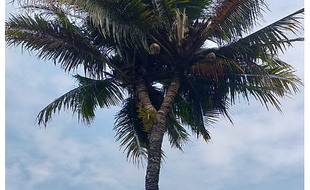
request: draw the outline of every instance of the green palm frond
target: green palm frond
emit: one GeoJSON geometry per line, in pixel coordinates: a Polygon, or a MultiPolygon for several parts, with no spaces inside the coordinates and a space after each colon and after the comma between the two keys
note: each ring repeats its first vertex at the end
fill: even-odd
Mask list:
{"type": "Polygon", "coordinates": [[[33,16],[35,17],[19,15],[11,17],[9,22],[6,23],[6,40],[8,46],[14,45],[16,46],[20,45],[24,49],[31,51],[37,52],[36,57],[47,60],[54,60],[55,64],[59,62],[65,71],[75,71],[81,64],[84,68],[85,72],[89,72],[95,75],[103,72],[106,68],[106,64],[113,67],[113,66],[108,57],[110,51],[109,48],[100,50],[96,46],[92,45],[92,39],[87,38],[84,31],[76,26],[69,22],[67,17],[62,13],[58,13],[56,19],[53,21],[49,21],[38,15],[33,16]]]}
{"type": "Polygon", "coordinates": [[[211,137],[208,130],[207,130],[206,126],[209,126],[216,120],[218,113],[212,112],[212,114],[208,112],[204,112],[201,108],[201,106],[198,101],[199,100],[194,100],[185,102],[187,98],[188,97],[184,97],[183,100],[179,97],[178,97],[175,104],[176,113],[176,117],[182,125],[188,126],[190,131],[198,138],[201,136],[207,143],[211,138],[211,137]],[[182,100],[182,102],[179,101],[182,100]]]}
{"type": "Polygon", "coordinates": [[[280,107],[280,103],[276,97],[281,97],[283,98],[294,93],[300,92],[298,88],[303,85],[300,79],[294,74],[295,70],[291,66],[284,62],[276,58],[270,58],[269,62],[264,63],[262,66],[266,71],[268,73],[268,77],[264,76],[252,75],[246,75],[246,81],[248,81],[247,87],[252,95],[264,105],[268,110],[268,102],[275,107],[280,111],[281,111],[280,107]]]}
{"type": "Polygon", "coordinates": [[[284,52],[287,46],[291,46],[293,42],[299,41],[303,41],[303,38],[290,39],[287,34],[289,33],[297,35],[297,33],[302,27],[302,23],[299,21],[303,18],[302,15],[305,9],[301,9],[263,28],[247,36],[235,43],[238,47],[243,46],[243,48],[255,49],[256,53],[260,55],[256,55],[261,57],[266,54],[277,55],[279,51],[284,52]]]}
{"type": "Polygon", "coordinates": [[[27,10],[33,10],[34,13],[48,12],[55,7],[61,7],[64,11],[65,15],[73,20],[76,18],[78,22],[85,20],[88,17],[96,28],[99,29],[101,34],[107,39],[112,40],[120,46],[129,47],[141,48],[148,49],[147,38],[147,34],[151,28],[157,26],[157,24],[161,24],[161,22],[155,20],[152,11],[152,7],[140,0],[126,0],[122,1],[110,0],[105,1],[95,0],[31,0],[23,2],[22,6],[27,10]]]}
{"type": "Polygon", "coordinates": [[[142,0],[125,0],[121,1],[109,0],[105,1],[95,0],[73,0],[74,4],[78,6],[89,15],[92,21],[98,25],[101,29],[102,34],[106,36],[111,36],[118,42],[123,45],[127,43],[131,44],[131,46],[137,46],[141,45],[147,47],[146,38],[146,33],[158,23],[154,18],[151,7],[147,4],[143,3],[142,0]]]}
{"type": "Polygon", "coordinates": [[[116,114],[115,119],[116,119],[114,129],[116,132],[115,136],[117,141],[120,141],[120,147],[124,147],[124,152],[127,151],[127,158],[134,163],[138,164],[142,164],[144,159],[147,158],[148,137],[148,133],[145,132],[142,120],[138,115],[137,100],[133,98],[129,97],[124,102],[122,109],[116,114]]]}
{"type": "Polygon", "coordinates": [[[116,106],[120,105],[124,96],[123,91],[125,90],[121,88],[119,83],[113,79],[95,80],[76,75],[75,78],[79,81],[79,86],[56,99],[42,110],[37,116],[38,124],[42,124],[46,126],[47,122],[51,120],[52,114],[62,109],[72,109],[73,113],[77,113],[79,120],[89,125],[93,119],[95,115],[95,111],[97,107],[104,108],[108,108],[112,106],[116,106]]]}
{"type": "Polygon", "coordinates": [[[177,10],[181,10],[182,12],[185,8],[187,16],[189,20],[194,20],[203,17],[204,11],[212,2],[212,0],[151,0],[153,1],[148,1],[150,5],[151,3],[159,17],[164,18],[161,20],[169,20],[175,16],[177,10]]]}
{"type": "MultiPolygon", "coordinates": [[[[251,31],[250,25],[254,26],[255,20],[247,22],[247,21],[235,16],[234,19],[242,19],[239,21],[233,22],[229,19],[225,17],[225,14],[221,16],[224,20],[227,19],[228,24],[224,24],[227,26],[227,30],[239,30],[234,32],[222,31],[218,30],[224,30],[221,25],[208,24],[208,21],[205,23],[197,21],[192,24],[193,29],[189,31],[189,37],[188,41],[192,42],[190,49],[192,50],[192,54],[196,54],[206,40],[208,40],[219,42],[219,52],[228,58],[236,57],[234,59],[241,58],[245,59],[246,57],[259,58],[270,54],[275,55],[280,51],[284,52],[287,46],[292,45],[292,42],[304,40],[300,38],[293,39],[289,38],[289,34],[297,34],[298,31],[302,29],[302,25],[301,21],[304,9],[300,9],[294,13],[275,22],[247,36],[242,37],[251,31]],[[244,22],[245,26],[235,27],[234,24],[238,25],[239,22],[244,22]],[[249,24],[249,28],[245,27],[249,24]],[[234,35],[229,33],[236,33],[234,35]],[[209,35],[213,36],[211,39],[209,35]],[[221,28],[217,29],[217,27],[221,28]]],[[[242,14],[242,8],[235,10],[232,8],[227,12],[238,12],[235,14],[242,14]]],[[[245,9],[250,8],[245,4],[240,4],[241,1],[233,1],[239,5],[246,8],[245,9]]],[[[248,15],[250,20],[257,14],[261,14],[259,12],[248,15]]],[[[199,50],[199,54],[204,53],[199,50]]],[[[258,3],[256,9],[260,6],[258,3]]],[[[221,22],[220,18],[217,22],[221,22]]]]}
{"type": "Polygon", "coordinates": [[[298,92],[298,87],[303,85],[302,84],[301,80],[294,74],[294,70],[291,66],[277,58],[270,57],[266,58],[264,62],[257,66],[264,70],[264,75],[254,69],[244,67],[244,72],[240,72],[239,68],[234,68],[233,66],[224,68],[224,77],[220,78],[219,83],[219,88],[227,89],[228,94],[231,100],[231,104],[234,104],[236,97],[242,96],[245,100],[250,101],[250,96],[252,96],[259,101],[268,109],[268,104],[269,104],[275,107],[281,112],[280,103],[277,97],[284,97],[291,94],[298,92]]]}
{"type": "MultiPolygon", "coordinates": [[[[122,109],[116,114],[115,119],[116,119],[114,129],[116,132],[115,136],[117,141],[120,141],[120,147],[124,147],[124,152],[127,152],[127,159],[138,165],[143,165],[144,160],[147,158],[149,142],[148,135],[150,133],[146,131],[141,117],[139,117],[138,106],[138,102],[136,98],[128,97],[124,102],[122,109]]],[[[171,146],[182,150],[182,146],[188,141],[188,135],[185,129],[180,125],[178,123],[176,119],[170,115],[167,121],[167,132],[171,146]]],[[[162,160],[166,156],[162,150],[162,160]]]]}
{"type": "Polygon", "coordinates": [[[282,53],[286,50],[287,46],[291,46],[293,42],[299,41],[303,41],[303,38],[299,38],[291,39],[288,36],[288,32],[293,34],[297,34],[300,29],[302,29],[302,25],[299,19],[302,19],[301,15],[304,11],[304,9],[300,9],[300,10],[261,29],[237,41],[222,47],[220,47],[219,52],[223,54],[225,57],[237,59],[246,59],[247,56],[253,59],[263,58],[271,54],[272,56],[277,55],[280,50],[282,53]]]}
{"type": "Polygon", "coordinates": [[[167,132],[166,132],[168,136],[171,147],[174,147],[180,150],[182,150],[182,147],[187,144],[187,143],[189,140],[189,136],[190,136],[184,128],[180,123],[177,116],[172,113],[168,116],[166,124],[167,132]]]}
{"type": "Polygon", "coordinates": [[[233,40],[237,37],[241,37],[245,33],[251,31],[253,27],[256,23],[258,18],[262,16],[262,11],[267,7],[263,0],[225,0],[223,1],[218,1],[214,6],[213,10],[211,10],[211,18],[210,20],[211,24],[207,27],[208,32],[207,33],[215,37],[215,40],[221,44],[223,40],[225,41],[229,41],[233,40]]]}
{"type": "Polygon", "coordinates": [[[177,3],[177,5],[176,5],[179,10],[186,10],[186,14],[188,18],[188,20],[193,21],[191,20],[201,19],[205,17],[205,12],[207,8],[211,5],[212,1],[213,0],[186,0],[188,1],[183,1],[183,3],[177,3]]]}
{"type": "MultiPolygon", "coordinates": [[[[260,65],[261,62],[272,62],[270,57],[273,57],[278,54],[279,51],[283,51],[294,42],[303,40],[303,38],[290,39],[287,37],[285,32],[289,31],[290,32],[295,33],[301,28],[301,24],[298,20],[300,19],[300,14],[304,13],[302,9],[258,31],[235,42],[219,48],[217,49],[206,49],[202,50],[196,54],[193,60],[192,64],[195,63],[191,68],[205,75],[214,73],[218,74],[220,67],[212,68],[221,62],[231,63],[231,65],[237,66],[240,70],[240,71],[257,75],[263,75],[264,77],[268,77],[268,73],[265,68],[260,65]],[[214,52],[216,56],[216,64],[211,64],[206,62],[206,57],[210,52],[214,52]],[[293,28],[289,28],[290,25],[293,28]]],[[[238,69],[233,71],[239,73],[238,69]]]]}
{"type": "Polygon", "coordinates": [[[189,58],[192,59],[196,56],[195,55],[205,43],[208,39],[209,40],[217,42],[219,46],[221,46],[226,43],[231,43],[237,39],[243,36],[243,34],[249,32],[253,27],[256,22],[257,18],[261,13],[262,10],[265,5],[263,1],[259,0],[247,0],[243,1],[239,0],[225,0],[223,1],[218,1],[214,2],[205,8],[204,13],[205,19],[197,19],[191,22],[187,36],[185,44],[188,51],[189,58]]]}
{"type": "Polygon", "coordinates": [[[267,72],[268,72],[273,84],[276,88],[276,92],[280,97],[284,97],[287,94],[291,94],[299,92],[299,88],[298,87],[303,85],[303,84],[300,78],[299,78],[295,75],[295,71],[293,67],[285,62],[277,58],[270,58],[267,63],[263,66],[267,72]]]}
{"type": "Polygon", "coordinates": [[[206,126],[210,126],[218,120],[220,115],[227,117],[231,121],[228,111],[228,107],[229,107],[227,99],[227,89],[222,89],[218,88],[217,84],[212,77],[208,78],[202,77],[195,77],[195,79],[191,78],[187,79],[187,81],[183,81],[181,86],[179,90],[180,94],[176,97],[175,102],[175,108],[174,112],[176,116],[179,120],[181,124],[189,126],[190,128],[197,137],[202,136],[206,143],[211,138],[206,126]]]}
{"type": "Polygon", "coordinates": [[[268,110],[270,105],[275,106],[280,112],[280,102],[277,97],[283,97],[298,92],[298,87],[302,85],[301,80],[294,74],[294,70],[291,66],[280,60],[271,56],[267,56],[263,61],[265,62],[259,64],[254,62],[242,65],[233,60],[229,61],[222,58],[217,58],[217,62],[225,61],[224,62],[221,67],[208,63],[204,63],[201,65],[193,65],[204,71],[191,73],[196,77],[194,79],[188,78],[187,83],[183,81],[182,84],[187,86],[180,86],[180,92],[181,96],[176,97],[177,112],[183,124],[189,124],[194,130],[198,125],[199,129],[203,129],[204,125],[202,119],[208,116],[215,121],[219,115],[224,115],[231,121],[228,110],[230,106],[234,104],[236,97],[240,96],[249,102],[251,96],[264,105],[268,110]],[[218,75],[217,79],[213,75],[218,75]]]}
{"type": "MultiPolygon", "coordinates": [[[[145,114],[141,114],[141,107],[136,96],[130,95],[124,102],[121,110],[116,114],[115,119],[116,119],[114,129],[116,132],[116,140],[120,142],[120,147],[124,147],[124,152],[127,152],[127,159],[139,165],[142,164],[144,159],[147,158],[147,152],[149,140],[148,137],[150,131],[148,124],[147,126],[147,121],[149,121],[150,117],[147,113],[145,114]]],[[[153,101],[157,101],[157,96],[151,96],[154,98],[153,101]]],[[[156,91],[152,90],[153,93],[157,93],[156,91]]]]}
{"type": "MultiPolygon", "coordinates": [[[[149,139],[148,140],[149,131],[145,129],[145,125],[141,116],[139,110],[138,100],[132,97],[128,97],[124,102],[122,109],[116,114],[115,118],[116,120],[114,129],[116,132],[116,140],[120,142],[120,147],[124,147],[124,152],[127,152],[127,158],[134,163],[139,164],[143,163],[143,161],[147,156],[147,151],[148,147],[149,139]]],[[[168,136],[171,147],[174,147],[182,150],[182,147],[187,143],[189,139],[189,135],[182,125],[179,122],[177,116],[172,113],[168,116],[166,123],[166,133],[168,136]]],[[[159,107],[161,102],[163,98],[163,92],[159,90],[159,91],[152,88],[150,91],[152,102],[155,106],[155,107],[159,107]]],[[[163,156],[164,159],[164,152],[162,152],[163,156]]]]}

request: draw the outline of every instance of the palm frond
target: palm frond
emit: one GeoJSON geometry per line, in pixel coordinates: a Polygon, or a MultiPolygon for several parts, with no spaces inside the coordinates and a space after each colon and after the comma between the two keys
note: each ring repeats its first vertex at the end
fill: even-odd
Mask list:
{"type": "Polygon", "coordinates": [[[100,49],[93,45],[93,41],[85,36],[85,31],[73,25],[63,13],[58,13],[54,21],[49,21],[38,15],[33,16],[35,17],[19,15],[11,17],[9,22],[6,23],[6,40],[8,47],[13,45],[17,46],[20,45],[24,49],[31,51],[37,52],[37,57],[46,60],[53,60],[61,64],[62,68],[66,71],[75,71],[79,66],[83,66],[85,71],[94,75],[102,73],[106,69],[106,65],[113,66],[108,57],[110,52],[109,47],[105,49],[100,49]]]}
{"type": "Polygon", "coordinates": [[[227,89],[220,89],[217,84],[212,77],[208,78],[202,77],[196,77],[194,78],[190,78],[182,82],[179,91],[179,95],[175,99],[175,103],[174,112],[181,124],[189,126],[190,130],[198,137],[201,136],[207,142],[211,138],[206,126],[209,126],[213,124],[218,120],[220,115],[223,115],[231,121],[228,111],[228,107],[229,107],[226,95],[227,95],[227,89]]]}
{"type": "Polygon", "coordinates": [[[270,58],[268,64],[264,65],[264,67],[269,74],[273,83],[276,87],[276,91],[279,96],[284,97],[286,93],[287,94],[291,94],[299,92],[299,88],[298,87],[303,85],[303,84],[300,78],[299,78],[295,75],[295,71],[293,67],[285,62],[277,58],[270,58]],[[282,90],[277,90],[280,89],[282,90]]]}
{"type": "Polygon", "coordinates": [[[53,113],[61,111],[61,109],[72,109],[73,113],[77,113],[79,120],[89,125],[95,116],[96,107],[104,108],[108,108],[112,106],[116,106],[121,104],[124,96],[123,91],[125,90],[121,88],[119,83],[113,79],[95,80],[76,75],[75,77],[79,82],[79,86],[56,99],[42,110],[37,116],[38,124],[41,125],[41,124],[46,125],[51,119],[53,113]]]}
{"type": "Polygon", "coordinates": [[[244,67],[244,72],[240,72],[239,68],[234,68],[234,66],[228,67],[224,67],[224,76],[218,81],[219,85],[219,89],[226,89],[231,100],[231,104],[234,104],[236,97],[242,96],[248,103],[250,100],[250,96],[252,96],[259,101],[268,109],[268,104],[269,104],[275,107],[280,111],[280,102],[278,99],[278,97],[282,98],[288,95],[298,92],[298,87],[303,85],[302,84],[301,80],[294,74],[294,70],[291,66],[284,62],[276,58],[270,56],[263,61],[266,61],[257,66],[263,70],[265,74],[261,74],[261,72],[250,68],[244,67]]]}
{"type": "Polygon", "coordinates": [[[205,19],[197,19],[190,24],[189,31],[187,34],[186,42],[189,56],[191,60],[199,50],[204,44],[208,40],[217,42],[219,46],[221,46],[226,43],[231,43],[237,39],[239,39],[245,33],[249,32],[253,27],[257,21],[257,17],[261,16],[261,12],[265,4],[262,0],[225,0],[223,1],[216,1],[209,5],[204,11],[205,19]]]}
{"type": "Polygon", "coordinates": [[[105,35],[112,36],[118,42],[123,45],[127,43],[131,44],[131,46],[135,46],[139,47],[139,45],[143,46],[148,47],[146,41],[146,33],[158,22],[153,20],[152,10],[149,5],[144,3],[140,0],[133,0],[115,1],[111,0],[107,1],[91,0],[73,0],[75,5],[79,6],[84,11],[88,13],[93,22],[97,24],[101,28],[101,32],[105,35]]]}
{"type": "Polygon", "coordinates": [[[116,114],[115,119],[116,119],[114,129],[116,132],[115,136],[117,141],[120,141],[120,147],[124,147],[124,152],[127,151],[127,158],[134,163],[138,164],[143,164],[143,160],[147,158],[148,137],[148,133],[143,130],[144,128],[141,118],[140,119],[138,115],[137,100],[133,98],[129,97],[124,102],[122,109],[116,114]]]}
{"type": "Polygon", "coordinates": [[[191,20],[199,19],[203,19],[205,14],[206,9],[212,4],[212,0],[188,0],[176,4],[177,8],[180,10],[186,10],[186,14],[188,18],[188,20],[193,21],[191,20]]]}
{"type": "Polygon", "coordinates": [[[233,40],[237,37],[241,37],[245,33],[251,31],[253,27],[256,23],[258,18],[263,16],[261,12],[267,7],[263,0],[225,0],[221,1],[217,1],[211,11],[211,17],[210,24],[207,29],[207,34],[214,36],[217,41],[222,45],[222,41],[229,41],[233,40]]]}
{"type": "MultiPolygon", "coordinates": [[[[208,40],[218,42],[219,48],[219,52],[225,52],[239,58],[251,57],[252,59],[260,58],[269,54],[276,55],[279,51],[284,52],[288,46],[291,46],[293,42],[302,41],[304,38],[298,38],[294,39],[288,38],[289,34],[297,34],[299,30],[302,30],[302,25],[301,20],[304,9],[301,9],[292,14],[277,21],[247,36],[245,35],[251,31],[250,25],[254,26],[255,19],[253,20],[256,14],[260,14],[259,11],[260,3],[256,2],[256,9],[254,5],[253,11],[257,13],[249,13],[249,22],[236,16],[233,20],[226,18],[225,14],[220,16],[222,17],[216,23],[227,19],[228,23],[224,24],[227,28],[223,27],[219,24],[208,24],[217,17],[211,17],[211,20],[203,21],[198,20],[192,23],[189,33],[188,41],[193,43],[188,47],[192,52],[192,58],[198,51],[200,55],[202,53],[199,50],[205,41],[208,40]],[[245,24],[245,26],[234,26],[239,24],[240,22],[245,24]],[[232,21],[235,19],[241,19],[241,20],[234,22],[232,21]],[[232,30],[231,32],[224,30],[232,30]],[[247,29],[247,25],[249,25],[247,29]]],[[[240,11],[238,7],[240,5],[241,7],[245,6],[245,9],[249,9],[248,5],[240,3],[242,1],[234,1],[236,4],[236,10],[233,8],[226,11],[233,13],[236,11],[238,15],[240,11]]],[[[247,10],[243,13],[247,15],[247,10]]],[[[251,0],[245,2],[251,3],[251,0]]],[[[223,8],[215,8],[220,10],[223,8]]],[[[243,14],[242,10],[240,14],[243,14]]],[[[226,55],[224,56],[228,57],[230,56],[226,55]]]]}
{"type": "Polygon", "coordinates": [[[221,47],[217,49],[206,49],[201,51],[196,54],[193,60],[193,64],[192,68],[197,69],[211,74],[210,69],[206,68],[214,67],[214,63],[213,65],[209,63],[203,64],[199,64],[206,62],[206,55],[213,51],[216,56],[216,63],[218,63],[222,60],[226,60],[231,63],[240,68],[243,72],[250,73],[257,75],[259,74],[265,76],[263,77],[268,77],[268,73],[266,72],[265,68],[260,65],[263,62],[270,61],[270,57],[274,57],[280,51],[284,52],[284,50],[294,42],[304,40],[301,38],[289,39],[285,32],[288,31],[295,33],[302,27],[299,19],[301,19],[300,14],[304,13],[302,9],[256,32],[237,41],[221,47]],[[289,28],[290,25],[293,28],[289,28]]]}
{"type": "Polygon", "coordinates": [[[303,41],[303,38],[290,39],[287,34],[289,33],[297,35],[297,32],[302,29],[302,24],[300,20],[303,19],[302,15],[305,9],[301,9],[269,25],[241,39],[233,44],[239,47],[242,46],[245,48],[254,49],[256,50],[256,53],[260,53],[259,57],[261,57],[267,54],[271,54],[272,56],[277,55],[279,51],[284,52],[287,46],[291,46],[293,42],[299,41],[303,41]]]}
{"type": "Polygon", "coordinates": [[[66,9],[66,15],[72,18],[75,17],[85,19],[85,17],[89,17],[105,38],[111,38],[120,45],[147,49],[148,45],[146,35],[149,30],[161,23],[154,16],[152,6],[142,0],[123,0],[125,1],[111,0],[104,1],[98,0],[28,0],[24,2],[18,1],[22,7],[32,11],[44,7],[44,9],[49,9],[54,6],[58,7],[62,7],[62,9],[66,9]]]}
{"type": "Polygon", "coordinates": [[[189,135],[186,130],[179,122],[177,118],[177,116],[172,113],[168,115],[167,122],[166,121],[167,133],[171,147],[174,147],[182,151],[182,147],[187,144],[187,143],[189,140],[189,135]]]}

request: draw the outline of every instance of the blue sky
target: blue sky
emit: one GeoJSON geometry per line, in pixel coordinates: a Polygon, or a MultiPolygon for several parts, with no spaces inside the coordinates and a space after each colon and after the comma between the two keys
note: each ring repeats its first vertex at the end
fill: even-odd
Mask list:
{"type": "MultiPolygon", "coordinates": [[[[77,85],[71,75],[62,71],[59,66],[47,61],[38,60],[34,55],[25,51],[22,55],[20,48],[6,48],[5,53],[5,80],[5,132],[6,142],[5,146],[6,190],[30,190],[39,189],[50,190],[54,189],[79,190],[85,189],[92,190],[102,189],[125,190],[144,189],[144,182],[145,168],[138,168],[131,163],[126,161],[126,154],[119,149],[119,144],[115,141],[113,128],[114,114],[118,111],[117,107],[105,110],[98,110],[96,119],[91,126],[86,126],[77,122],[77,117],[69,111],[64,111],[54,115],[53,120],[46,128],[37,126],[35,119],[39,111],[56,98],[73,88],[77,85]]],[[[301,92],[291,97],[281,100],[283,113],[281,114],[272,106],[268,112],[259,102],[252,101],[250,106],[244,104],[242,99],[232,109],[234,125],[225,120],[220,121],[209,129],[213,139],[208,145],[201,139],[192,138],[190,143],[185,147],[183,152],[170,148],[168,142],[164,142],[163,148],[167,156],[166,162],[162,166],[160,178],[160,189],[197,190],[224,190],[228,189],[245,190],[249,189],[254,190],[304,190],[304,89],[300,88],[301,92]]],[[[267,0],[271,11],[265,14],[266,23],[262,23],[262,26],[277,20],[303,7],[303,0],[267,0]]],[[[297,43],[291,48],[281,58],[294,66],[299,77],[304,79],[304,48],[303,43],[297,43]]],[[[13,12],[11,5],[6,5],[6,19],[9,12],[13,12]]]]}

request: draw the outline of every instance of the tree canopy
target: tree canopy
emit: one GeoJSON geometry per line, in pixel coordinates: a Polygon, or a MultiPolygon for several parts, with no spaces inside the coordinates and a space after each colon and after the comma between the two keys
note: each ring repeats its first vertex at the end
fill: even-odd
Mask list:
{"type": "Polygon", "coordinates": [[[267,107],[271,104],[281,111],[279,99],[297,92],[302,83],[294,73],[293,67],[278,58],[279,51],[283,53],[294,42],[304,40],[297,34],[302,28],[303,8],[257,31],[253,31],[263,16],[263,11],[268,10],[267,4],[262,0],[92,0],[26,0],[17,2],[26,11],[18,15],[12,15],[6,23],[6,41],[8,46],[19,46],[23,49],[35,52],[37,57],[44,60],[52,60],[67,72],[72,72],[80,67],[84,68],[84,76],[78,75],[73,76],[79,83],[78,87],[66,93],[49,104],[39,114],[37,120],[39,124],[45,125],[50,121],[52,114],[63,109],[70,109],[77,114],[80,121],[90,124],[94,118],[96,109],[114,106],[122,106],[115,117],[116,138],[133,161],[139,163],[141,158],[150,158],[152,135],[162,141],[163,134],[167,134],[172,147],[182,149],[188,140],[191,132],[207,141],[211,138],[208,131],[208,126],[214,123],[223,116],[232,121],[228,109],[235,104],[235,100],[242,98],[249,102],[252,97],[267,107]]]}

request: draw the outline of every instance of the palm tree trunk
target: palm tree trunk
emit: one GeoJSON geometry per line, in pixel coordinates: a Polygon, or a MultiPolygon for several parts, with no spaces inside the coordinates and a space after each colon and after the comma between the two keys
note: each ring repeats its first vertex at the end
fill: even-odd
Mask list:
{"type": "Polygon", "coordinates": [[[166,95],[161,106],[156,115],[156,121],[154,124],[150,133],[149,139],[148,162],[145,180],[145,186],[146,190],[159,190],[158,184],[159,182],[159,178],[161,158],[161,150],[162,146],[163,138],[166,128],[165,126],[167,117],[171,110],[173,105],[174,99],[176,95],[180,85],[179,77],[175,77],[172,81],[169,87],[166,95]]]}
{"type": "Polygon", "coordinates": [[[160,165],[161,161],[161,150],[163,138],[165,130],[165,117],[163,116],[158,116],[157,118],[157,122],[154,124],[150,134],[148,154],[148,161],[146,174],[145,179],[145,189],[148,190],[159,190],[158,184],[159,182],[160,165]]]}

